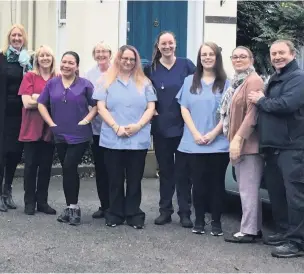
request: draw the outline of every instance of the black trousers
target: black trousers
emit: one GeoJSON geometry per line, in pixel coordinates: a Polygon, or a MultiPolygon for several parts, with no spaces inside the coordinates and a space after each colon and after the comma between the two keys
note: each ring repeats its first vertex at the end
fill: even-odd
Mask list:
{"type": "Polygon", "coordinates": [[[229,153],[211,153],[209,154],[187,154],[182,157],[188,157],[190,165],[190,175],[192,179],[193,185],[192,193],[193,199],[193,203],[195,211],[196,219],[204,220],[206,211],[206,201],[209,201],[210,209],[211,211],[212,221],[216,223],[220,223],[223,210],[223,204],[225,192],[225,176],[227,167],[229,163],[229,153]]]}
{"type": "Polygon", "coordinates": [[[304,251],[304,150],[273,150],[265,152],[265,167],[264,176],[272,208],[273,217],[276,225],[276,231],[285,233],[286,239],[297,243],[304,251]]]}
{"type": "Polygon", "coordinates": [[[190,216],[191,214],[191,207],[192,203],[191,199],[192,181],[190,177],[190,164],[191,154],[184,153],[177,151],[175,155],[175,178],[176,186],[177,198],[179,209],[178,214],[181,215],[185,215],[190,216]]]}
{"type": "Polygon", "coordinates": [[[54,150],[54,146],[52,143],[41,141],[35,142],[28,142],[24,143],[24,159],[25,163],[24,172],[24,201],[25,205],[28,204],[36,204],[42,205],[47,203],[48,195],[48,191],[51,173],[53,158],[54,150]]]}
{"type": "Polygon", "coordinates": [[[106,166],[104,156],[105,152],[105,148],[99,146],[99,135],[93,135],[93,142],[91,145],[92,153],[93,153],[95,169],[96,181],[97,191],[101,206],[102,210],[107,210],[109,207],[109,184],[106,166]]]}
{"type": "Polygon", "coordinates": [[[22,157],[22,149],[21,151],[7,152],[5,153],[4,158],[3,164],[0,165],[0,195],[2,194],[2,190],[3,178],[4,180],[4,190],[7,191],[11,191],[12,187],[12,184],[17,166],[20,162],[22,157]]]}
{"type": "Polygon", "coordinates": [[[63,176],[63,188],[67,206],[71,204],[77,204],[78,202],[79,191],[80,185],[80,181],[78,171],[78,166],[81,162],[83,156],[85,152],[89,145],[89,142],[86,142],[77,144],[57,143],[56,145],[57,153],[62,166],[63,176]]]}
{"type": "MultiPolygon", "coordinates": [[[[153,136],[155,151],[155,153],[159,167],[160,194],[159,209],[160,213],[169,214],[171,215],[174,211],[172,203],[172,199],[175,191],[175,186],[177,189],[177,196],[179,207],[179,214],[190,214],[191,194],[191,181],[188,175],[184,176],[188,178],[188,182],[183,185],[179,190],[180,184],[176,185],[176,173],[177,169],[175,159],[177,151],[181,138],[179,137],[165,138],[159,135],[155,135],[153,136]]],[[[185,163],[180,163],[181,166],[185,163]]]]}
{"type": "Polygon", "coordinates": [[[141,181],[143,177],[147,150],[128,150],[106,149],[105,152],[105,156],[110,188],[110,202],[109,209],[106,215],[106,219],[117,224],[121,224],[126,220],[129,225],[144,225],[145,213],[140,208],[142,194],[141,187],[141,181]],[[125,191],[124,184],[126,178],[126,189],[125,191]]]}

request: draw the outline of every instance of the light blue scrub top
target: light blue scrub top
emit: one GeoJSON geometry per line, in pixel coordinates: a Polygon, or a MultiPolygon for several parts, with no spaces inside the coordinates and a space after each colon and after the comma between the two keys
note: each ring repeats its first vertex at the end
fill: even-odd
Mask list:
{"type": "MultiPolygon", "coordinates": [[[[85,75],[84,78],[88,79],[93,85],[94,86],[94,90],[96,90],[100,84],[98,84],[98,82],[103,74],[100,70],[98,66],[99,65],[96,65],[88,71],[85,75]]],[[[99,135],[100,133],[102,121],[100,115],[97,115],[92,121],[91,123],[92,127],[93,135],[99,135]]]]}
{"type": "MultiPolygon", "coordinates": [[[[186,108],[190,111],[191,116],[194,123],[199,132],[203,135],[209,132],[215,128],[218,122],[216,118],[216,112],[221,100],[222,96],[229,86],[229,81],[226,80],[223,93],[217,92],[213,93],[212,90],[213,83],[207,84],[203,81],[201,81],[202,85],[202,91],[197,94],[192,94],[190,91],[193,79],[193,75],[191,75],[186,78],[182,87],[176,97],[180,105],[186,108]]],[[[219,153],[228,152],[229,147],[229,143],[226,137],[222,134],[218,135],[210,145],[197,145],[187,125],[185,124],[182,138],[178,148],[178,151],[186,153],[219,153]]]]}
{"type": "MultiPolygon", "coordinates": [[[[138,123],[146,110],[148,102],[152,102],[157,101],[156,95],[151,84],[146,84],[141,91],[139,91],[132,77],[127,84],[118,78],[109,86],[110,87],[106,90],[102,87],[95,91],[93,95],[93,99],[106,102],[106,107],[117,124],[122,126],[126,126],[129,124],[138,123]]],[[[134,135],[130,137],[121,137],[117,136],[113,129],[105,122],[101,124],[100,141],[99,145],[106,148],[124,150],[122,149],[133,150],[149,149],[151,144],[151,135],[150,137],[151,124],[148,123],[134,135]]]]}

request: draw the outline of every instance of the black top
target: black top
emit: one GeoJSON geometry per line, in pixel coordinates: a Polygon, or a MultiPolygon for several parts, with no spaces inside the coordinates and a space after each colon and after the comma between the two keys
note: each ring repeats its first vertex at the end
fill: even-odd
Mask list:
{"type": "Polygon", "coordinates": [[[12,151],[20,149],[20,143],[18,143],[18,138],[21,124],[22,110],[22,105],[23,107],[21,96],[18,95],[19,88],[23,77],[23,69],[18,62],[12,63],[8,63],[5,56],[1,52],[0,57],[0,164],[3,157],[3,153],[6,151],[12,151]]]}
{"type": "Polygon", "coordinates": [[[279,73],[275,73],[270,79],[266,88],[265,97],[258,101],[257,106],[259,110],[258,123],[258,130],[260,141],[260,148],[293,149],[304,149],[304,71],[299,68],[297,63],[294,59],[282,69],[279,73]]]}

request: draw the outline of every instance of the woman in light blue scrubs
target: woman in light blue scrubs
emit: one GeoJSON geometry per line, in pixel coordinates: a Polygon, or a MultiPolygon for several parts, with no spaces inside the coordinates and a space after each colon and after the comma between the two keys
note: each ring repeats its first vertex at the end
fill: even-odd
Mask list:
{"type": "MultiPolygon", "coordinates": [[[[104,218],[105,212],[109,206],[109,185],[108,178],[104,161],[104,153],[105,149],[99,146],[100,138],[100,132],[102,120],[98,114],[91,123],[93,132],[93,143],[91,144],[91,148],[94,159],[95,172],[97,191],[100,202],[100,206],[98,210],[92,214],[92,218],[104,218]]],[[[103,42],[99,42],[94,46],[93,50],[92,55],[97,64],[96,64],[86,73],[85,77],[94,85],[94,89],[96,89],[102,80],[103,77],[110,65],[110,60],[112,53],[110,46],[103,42]]]]}
{"type": "MultiPolygon", "coordinates": [[[[155,220],[155,224],[159,225],[163,225],[172,221],[171,216],[174,210],[172,204],[172,200],[175,190],[175,163],[174,159],[183,131],[183,121],[179,104],[175,98],[183,84],[186,77],[194,73],[195,66],[190,59],[175,57],[176,43],[175,35],[171,32],[166,31],[159,34],[154,45],[154,50],[152,58],[152,64],[145,67],[145,73],[152,83],[157,92],[156,112],[152,122],[152,132],[154,143],[156,157],[159,165],[160,194],[159,209],[160,215],[155,220]]],[[[190,219],[191,193],[191,183],[188,179],[187,190],[185,187],[182,191],[177,188],[177,197],[179,208],[180,223],[184,227],[192,227],[193,225],[190,219]]]]}
{"type": "Polygon", "coordinates": [[[138,229],[144,228],[145,214],[140,208],[141,200],[141,181],[143,176],[147,151],[151,145],[150,130],[150,121],[155,110],[156,95],[150,81],[145,76],[141,67],[141,61],[137,50],[131,46],[125,45],[120,48],[115,58],[114,63],[107,72],[101,89],[94,92],[93,99],[98,100],[98,109],[103,121],[100,134],[100,146],[105,147],[105,160],[110,186],[110,205],[105,217],[107,226],[113,227],[122,224],[126,221],[128,225],[138,229]],[[126,193],[125,195],[124,182],[126,177],[126,193]]]}
{"type": "Polygon", "coordinates": [[[196,219],[192,232],[198,234],[203,234],[205,226],[206,200],[210,201],[212,220],[211,234],[215,236],[223,235],[221,224],[222,205],[225,191],[225,174],[227,166],[229,162],[229,144],[222,132],[223,127],[217,116],[217,111],[223,94],[229,85],[226,74],[224,71],[221,52],[220,48],[213,42],[203,43],[199,50],[197,58],[197,67],[194,74],[186,78],[182,87],[177,97],[181,108],[181,112],[185,123],[183,135],[176,154],[177,186],[181,189],[185,188],[186,183],[184,177],[185,169],[180,168],[185,162],[189,163],[190,171],[190,175],[193,185],[192,193],[196,219]]]}

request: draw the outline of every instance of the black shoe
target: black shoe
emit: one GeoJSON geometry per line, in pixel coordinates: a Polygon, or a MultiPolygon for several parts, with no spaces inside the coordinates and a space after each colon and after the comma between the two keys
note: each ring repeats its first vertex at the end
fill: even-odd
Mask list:
{"type": "Polygon", "coordinates": [[[69,224],[75,226],[80,225],[81,217],[81,212],[80,208],[69,208],[70,215],[69,224]]]}
{"type": "Polygon", "coordinates": [[[4,189],[3,200],[8,209],[16,209],[17,207],[14,201],[13,200],[12,195],[12,191],[7,189],[4,185],[4,189]]]}
{"type": "Polygon", "coordinates": [[[182,226],[183,227],[188,228],[192,228],[193,226],[193,224],[190,218],[190,216],[186,215],[181,215],[180,218],[180,222],[182,226]]]}
{"type": "Polygon", "coordinates": [[[226,242],[235,243],[255,243],[257,238],[258,238],[258,235],[245,234],[242,236],[234,236],[234,234],[231,234],[233,235],[224,238],[224,239],[226,242]]]}
{"type": "Polygon", "coordinates": [[[290,242],[286,242],[282,245],[275,247],[271,254],[273,257],[282,258],[289,258],[300,257],[304,256],[304,251],[300,249],[296,243],[289,241],[290,242]]]}
{"type": "Polygon", "coordinates": [[[65,208],[63,212],[57,217],[57,221],[61,222],[68,223],[70,219],[70,215],[69,208],[65,208]]]}
{"type": "Polygon", "coordinates": [[[28,215],[34,215],[35,213],[35,205],[33,204],[26,204],[24,209],[24,213],[28,215]]]}
{"type": "Polygon", "coordinates": [[[205,231],[204,230],[205,224],[204,220],[198,219],[196,219],[195,222],[194,226],[192,230],[192,233],[199,234],[205,234],[205,231]]]}
{"type": "Polygon", "coordinates": [[[7,212],[8,210],[8,209],[5,203],[4,202],[3,196],[1,194],[0,196],[0,211],[3,212],[7,212]]]}
{"type": "Polygon", "coordinates": [[[222,230],[221,223],[213,222],[212,221],[212,226],[210,234],[213,236],[223,236],[223,232],[222,230]]]}
{"type": "Polygon", "coordinates": [[[271,235],[263,239],[263,243],[266,245],[277,246],[282,245],[287,241],[284,238],[284,234],[280,233],[276,233],[276,234],[271,235]]]}
{"type": "Polygon", "coordinates": [[[93,213],[92,218],[96,219],[100,218],[104,218],[105,214],[103,209],[100,207],[99,208],[96,212],[93,213]]]}
{"type": "Polygon", "coordinates": [[[128,225],[134,228],[135,229],[143,229],[144,228],[144,224],[133,224],[129,223],[128,225]]]}
{"type": "Polygon", "coordinates": [[[53,215],[57,214],[56,213],[56,210],[51,207],[47,204],[42,204],[38,205],[37,203],[37,210],[38,212],[42,212],[46,214],[53,215]]]}
{"type": "Polygon", "coordinates": [[[157,225],[163,225],[169,223],[173,222],[172,221],[171,215],[169,214],[161,213],[160,216],[155,219],[154,223],[157,225]]]}
{"type": "Polygon", "coordinates": [[[118,224],[115,222],[110,220],[106,220],[105,225],[109,227],[116,227],[118,224]]]}

